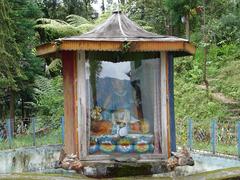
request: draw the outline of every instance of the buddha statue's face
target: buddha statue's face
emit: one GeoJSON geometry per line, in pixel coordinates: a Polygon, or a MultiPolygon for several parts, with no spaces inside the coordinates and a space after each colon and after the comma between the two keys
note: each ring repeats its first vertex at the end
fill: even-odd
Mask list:
{"type": "Polygon", "coordinates": [[[112,84],[114,91],[121,93],[124,92],[124,82],[125,81],[116,79],[112,81],[112,84]]]}

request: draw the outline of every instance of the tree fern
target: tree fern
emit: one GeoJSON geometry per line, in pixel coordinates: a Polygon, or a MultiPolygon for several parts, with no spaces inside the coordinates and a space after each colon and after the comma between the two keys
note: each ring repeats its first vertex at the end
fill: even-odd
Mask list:
{"type": "Polygon", "coordinates": [[[61,20],[56,20],[44,18],[43,18],[36,20],[37,24],[35,27],[35,30],[39,32],[41,42],[43,43],[45,42],[49,42],[55,39],[61,38],[62,37],[74,35],[81,34],[80,30],[77,28],[61,20]]]}
{"type": "Polygon", "coordinates": [[[39,24],[50,24],[63,25],[67,25],[68,23],[62,20],[56,19],[42,18],[38,18],[40,19],[37,19],[36,23],[39,24]]]}
{"type": "Polygon", "coordinates": [[[83,24],[77,27],[77,28],[79,31],[84,33],[89,31],[93,29],[95,26],[94,24],[83,24]]]}
{"type": "Polygon", "coordinates": [[[88,20],[83,17],[76,15],[70,15],[66,17],[66,21],[71,25],[75,27],[77,27],[84,24],[91,24],[88,20]]]}

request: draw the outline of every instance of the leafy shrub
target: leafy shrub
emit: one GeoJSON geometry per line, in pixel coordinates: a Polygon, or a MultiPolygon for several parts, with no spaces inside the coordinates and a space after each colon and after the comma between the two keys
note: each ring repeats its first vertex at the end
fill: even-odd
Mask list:
{"type": "Polygon", "coordinates": [[[43,126],[50,123],[55,127],[59,125],[59,121],[60,117],[64,115],[63,106],[63,100],[64,102],[63,92],[62,77],[58,76],[55,77],[51,79],[46,78],[42,76],[39,76],[36,80],[36,84],[35,93],[38,95],[36,96],[37,106],[38,112],[37,113],[38,121],[40,126],[43,126]]]}
{"type": "Polygon", "coordinates": [[[240,75],[239,77],[240,69],[240,50],[237,44],[231,44],[227,45],[225,44],[220,47],[216,46],[212,46],[209,52],[209,58],[212,63],[209,65],[208,69],[208,73],[210,78],[216,79],[216,81],[213,81],[210,85],[216,88],[216,90],[223,93],[227,96],[234,97],[232,98],[239,99],[240,95],[240,75]]]}

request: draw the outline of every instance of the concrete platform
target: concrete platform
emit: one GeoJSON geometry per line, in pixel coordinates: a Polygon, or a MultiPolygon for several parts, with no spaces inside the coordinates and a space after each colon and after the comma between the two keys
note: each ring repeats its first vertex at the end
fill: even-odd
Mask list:
{"type": "MultiPolygon", "coordinates": [[[[199,152],[198,153],[194,152],[192,156],[195,162],[194,166],[177,167],[175,171],[168,173],[163,173],[166,172],[163,162],[150,162],[139,164],[133,162],[129,163],[112,163],[112,166],[107,165],[105,166],[101,163],[96,164],[96,166],[89,166],[84,168],[83,172],[85,175],[92,176],[97,173],[109,173],[109,176],[112,177],[130,175],[135,176],[140,174],[144,175],[155,174],[149,177],[163,178],[171,178],[171,179],[183,177],[193,177],[203,174],[204,176],[209,173],[223,174],[221,172],[228,172],[227,174],[232,174],[235,176],[240,176],[240,160],[236,157],[224,156],[213,156],[212,154],[199,152]]],[[[22,176],[19,173],[33,172],[38,173],[43,173],[59,174],[62,176],[70,176],[75,175],[78,177],[87,177],[75,173],[74,171],[68,171],[61,169],[54,169],[55,162],[57,161],[59,157],[60,151],[62,147],[61,145],[52,145],[48,146],[23,148],[11,150],[0,151],[0,178],[8,173],[7,177],[12,178],[9,174],[18,173],[18,176],[22,176]]]]}
{"type": "Polygon", "coordinates": [[[213,155],[209,153],[203,152],[192,152],[191,154],[194,160],[195,164],[194,166],[191,166],[177,167],[175,171],[168,173],[155,174],[154,177],[166,177],[164,176],[173,177],[185,177],[190,176],[188,177],[194,176],[200,174],[204,174],[218,172],[223,172],[228,170],[237,169],[236,173],[239,173],[240,167],[240,161],[237,157],[229,156],[213,155]]]}

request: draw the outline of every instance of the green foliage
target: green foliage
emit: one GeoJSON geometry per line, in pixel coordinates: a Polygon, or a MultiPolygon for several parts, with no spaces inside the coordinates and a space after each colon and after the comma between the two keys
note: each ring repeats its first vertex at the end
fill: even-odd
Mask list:
{"type": "Polygon", "coordinates": [[[91,16],[93,12],[93,7],[92,9],[91,4],[92,0],[49,0],[37,0],[39,6],[44,14],[44,17],[54,19],[64,19],[67,15],[71,14],[75,14],[83,17],[89,19],[91,16]]]}
{"type": "MultiPolygon", "coordinates": [[[[228,114],[227,107],[211,99],[204,90],[197,89],[196,85],[202,83],[202,75],[203,49],[198,47],[196,54],[194,58],[180,58],[175,60],[175,85],[176,114],[176,118],[183,119],[184,115],[192,117],[196,119],[207,119],[212,117],[216,117],[221,119],[228,114]]],[[[240,63],[240,51],[237,44],[233,44],[229,45],[224,45],[221,47],[214,45],[211,46],[207,57],[208,79],[213,79],[213,81],[210,81],[211,90],[224,93],[227,96],[237,99],[240,97],[240,84],[239,86],[240,79],[239,75],[240,63]]]]}
{"type": "Polygon", "coordinates": [[[156,0],[149,1],[141,0],[128,0],[130,1],[126,4],[124,8],[127,13],[131,19],[135,21],[141,26],[145,27],[145,29],[150,30],[157,33],[164,34],[169,33],[169,25],[170,19],[169,21],[170,16],[169,12],[167,10],[162,1],[156,0]]]}
{"type": "Polygon", "coordinates": [[[225,94],[238,100],[240,96],[240,83],[239,85],[240,79],[239,72],[238,72],[240,68],[240,61],[236,61],[234,62],[230,62],[232,63],[228,66],[224,68],[222,68],[221,73],[222,74],[218,74],[217,79],[218,77],[218,81],[214,83],[215,87],[218,91],[222,92],[225,94]]]}
{"type": "MultiPolygon", "coordinates": [[[[62,142],[61,135],[60,137],[61,132],[61,128],[57,128],[59,129],[50,130],[52,131],[46,135],[37,135],[36,138],[36,146],[46,145],[57,144],[61,144],[62,142]]],[[[15,149],[16,148],[33,146],[33,136],[32,132],[29,131],[29,133],[25,135],[18,136],[13,139],[13,143],[11,147],[15,149]]],[[[6,141],[0,143],[0,150],[10,149],[9,145],[10,144],[6,141]]],[[[32,130],[31,127],[30,130],[32,130]]],[[[38,130],[37,128],[36,130],[38,130]]]]}
{"type": "Polygon", "coordinates": [[[79,35],[92,29],[96,26],[90,22],[86,19],[80,16],[76,15],[69,15],[66,22],[62,20],[54,19],[43,18],[37,19],[37,25],[35,26],[35,30],[39,33],[40,39],[42,43],[49,42],[59,38],[61,38],[75,35],[79,35]]]}
{"type": "Polygon", "coordinates": [[[92,0],[63,0],[63,5],[66,9],[66,14],[75,14],[83,17],[88,19],[92,14],[93,13],[93,9],[91,5],[92,0]]]}
{"type": "Polygon", "coordinates": [[[89,21],[83,17],[76,15],[70,15],[66,17],[66,21],[71,25],[77,27],[84,24],[89,24],[89,21]]]}
{"type": "Polygon", "coordinates": [[[174,23],[174,24],[181,23],[181,17],[182,17],[188,14],[190,15],[194,15],[197,13],[194,10],[197,6],[199,2],[199,0],[181,0],[175,1],[169,0],[165,0],[165,4],[167,8],[171,13],[173,17],[174,23]]]}
{"type": "Polygon", "coordinates": [[[107,11],[107,12],[102,13],[99,18],[94,21],[94,25],[95,23],[97,25],[102,23],[106,20],[112,15],[111,11],[107,11]]]}
{"type": "Polygon", "coordinates": [[[52,62],[47,66],[46,67],[45,71],[48,76],[49,74],[50,76],[51,72],[56,72],[60,71],[61,67],[62,69],[62,63],[61,59],[55,58],[57,59],[52,60],[52,62]]]}
{"type": "Polygon", "coordinates": [[[240,95],[240,78],[239,74],[240,64],[240,52],[239,45],[237,44],[232,44],[228,45],[224,45],[221,47],[216,46],[212,46],[210,50],[209,51],[209,58],[210,62],[208,70],[209,77],[218,80],[211,82],[211,84],[215,89],[215,91],[218,91],[223,93],[228,96],[232,97],[236,99],[239,99],[240,95]]]}
{"type": "Polygon", "coordinates": [[[24,101],[31,102],[33,101],[33,94],[32,96],[33,89],[33,85],[36,74],[40,74],[43,72],[42,69],[43,63],[40,59],[35,56],[35,52],[34,48],[37,43],[37,39],[35,37],[35,32],[33,28],[35,24],[35,18],[39,18],[42,14],[34,0],[26,0],[24,1],[12,0],[8,2],[12,3],[11,4],[11,19],[15,22],[13,27],[15,32],[14,37],[18,45],[21,56],[17,58],[17,63],[18,63],[22,72],[22,77],[16,78],[16,82],[18,87],[18,94],[17,99],[24,99],[24,101]]]}
{"type": "Polygon", "coordinates": [[[13,22],[11,18],[10,17],[11,12],[10,11],[10,5],[7,1],[3,0],[1,0],[0,3],[0,19],[1,23],[0,30],[0,62],[1,60],[0,67],[0,84],[1,88],[3,91],[8,88],[11,88],[16,89],[17,87],[16,82],[16,78],[18,78],[22,76],[22,72],[18,63],[17,60],[21,55],[21,52],[19,51],[19,47],[14,37],[15,35],[13,22]]]}
{"type": "MultiPolygon", "coordinates": [[[[182,145],[187,143],[187,121],[190,116],[194,121],[194,129],[202,133],[204,131],[209,136],[210,119],[216,118],[221,121],[225,122],[225,118],[231,116],[231,114],[228,110],[229,107],[213,99],[210,94],[208,95],[206,91],[196,87],[202,82],[202,73],[197,72],[202,70],[203,48],[198,48],[194,59],[191,62],[191,58],[180,58],[175,60],[175,106],[177,130],[177,141],[182,145]]],[[[210,87],[210,92],[221,92],[228,97],[232,97],[236,100],[239,100],[240,94],[240,78],[239,74],[240,66],[240,52],[238,44],[227,44],[220,46],[212,45],[209,47],[207,59],[207,71],[210,87]]],[[[194,149],[210,150],[210,142],[208,141],[199,140],[195,139],[194,144],[194,149]]],[[[218,146],[218,151],[224,153],[236,153],[233,143],[228,147],[232,148],[227,150],[227,146],[220,142],[218,146]]]]}
{"type": "MultiPolygon", "coordinates": [[[[63,116],[63,97],[62,76],[58,75],[50,79],[44,78],[43,76],[39,76],[35,83],[37,87],[35,91],[36,95],[37,107],[37,115],[40,119],[40,120],[43,125],[49,122],[56,123],[58,122],[61,116],[63,116]]],[[[38,32],[40,36],[42,42],[48,42],[60,38],[73,35],[79,35],[93,28],[94,25],[84,18],[80,16],[74,15],[69,15],[66,22],[62,20],[56,20],[44,18],[38,19],[35,28],[38,32]]],[[[46,67],[46,72],[49,76],[52,73],[57,72],[57,75],[61,73],[62,64],[60,59],[51,59],[51,61],[46,67]]]]}
{"type": "Polygon", "coordinates": [[[216,21],[212,29],[212,30],[215,34],[214,39],[215,37],[215,41],[219,44],[226,43],[230,43],[231,41],[240,42],[240,34],[239,30],[240,26],[240,19],[239,17],[240,13],[235,13],[237,14],[231,13],[224,15],[219,19],[217,20],[216,21]]]}
{"type": "Polygon", "coordinates": [[[50,123],[58,125],[59,120],[62,115],[63,117],[63,92],[62,77],[58,76],[54,78],[50,79],[46,78],[42,76],[38,76],[35,82],[36,86],[35,90],[36,96],[37,108],[38,110],[37,115],[42,125],[46,125],[46,124],[50,123]]]}
{"type": "Polygon", "coordinates": [[[202,75],[203,71],[201,66],[202,58],[202,54],[201,49],[197,49],[196,55],[193,57],[189,57],[177,58],[175,62],[175,70],[179,78],[180,76],[184,81],[189,82],[190,82],[198,84],[202,82],[202,75]]]}
{"type": "Polygon", "coordinates": [[[77,27],[79,31],[84,33],[87,32],[91,30],[96,26],[92,24],[83,24],[77,27]]]}
{"type": "MultiPolygon", "coordinates": [[[[216,101],[210,98],[204,90],[197,89],[195,84],[191,82],[187,82],[181,79],[182,78],[176,78],[175,83],[175,99],[176,121],[182,121],[187,117],[191,117],[196,120],[205,120],[210,119],[214,117],[221,119],[228,114],[227,112],[227,108],[223,105],[216,101]]],[[[176,76],[177,77],[177,73],[176,76]]]]}
{"type": "Polygon", "coordinates": [[[64,37],[74,35],[81,34],[80,30],[77,28],[63,21],[56,20],[50,19],[42,18],[37,20],[37,24],[35,27],[36,31],[38,31],[42,43],[52,41],[52,40],[64,37]]]}

